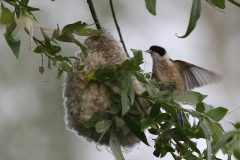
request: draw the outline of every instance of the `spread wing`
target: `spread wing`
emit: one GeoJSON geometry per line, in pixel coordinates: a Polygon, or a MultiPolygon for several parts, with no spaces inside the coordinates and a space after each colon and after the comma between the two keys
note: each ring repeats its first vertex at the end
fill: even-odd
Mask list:
{"type": "Polygon", "coordinates": [[[219,82],[222,80],[221,76],[215,73],[202,68],[197,66],[183,61],[177,60],[172,60],[177,67],[181,72],[182,78],[184,82],[184,88],[183,90],[185,91],[194,89],[196,87],[200,87],[209,84],[219,82]]]}

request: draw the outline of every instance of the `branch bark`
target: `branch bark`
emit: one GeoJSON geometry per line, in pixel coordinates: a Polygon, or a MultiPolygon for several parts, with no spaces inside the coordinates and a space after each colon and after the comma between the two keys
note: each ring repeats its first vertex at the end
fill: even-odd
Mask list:
{"type": "Polygon", "coordinates": [[[122,43],[124,50],[128,58],[130,58],[129,54],[128,53],[123,39],[122,36],[119,25],[118,24],[115,14],[114,8],[113,5],[112,0],[108,0],[110,1],[110,5],[113,18],[118,32],[120,38],[120,42],[122,43]]]}
{"type": "Polygon", "coordinates": [[[229,0],[229,1],[239,7],[240,7],[240,3],[234,0],[229,0]]]}
{"type": "Polygon", "coordinates": [[[95,10],[92,0],[87,0],[87,2],[89,5],[90,11],[92,15],[94,21],[98,30],[102,30],[102,29],[101,25],[99,21],[96,13],[95,10]]]}

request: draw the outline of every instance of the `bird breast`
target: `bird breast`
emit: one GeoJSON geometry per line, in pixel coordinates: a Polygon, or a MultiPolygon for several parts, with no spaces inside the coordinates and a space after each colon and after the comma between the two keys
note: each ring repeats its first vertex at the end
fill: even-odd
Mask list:
{"type": "Polygon", "coordinates": [[[173,62],[172,63],[169,59],[162,57],[152,57],[153,59],[153,74],[155,74],[155,80],[159,82],[176,82],[176,88],[179,89],[183,89],[184,85],[183,79],[182,78],[181,73],[177,67],[176,69],[176,67],[173,62]]]}

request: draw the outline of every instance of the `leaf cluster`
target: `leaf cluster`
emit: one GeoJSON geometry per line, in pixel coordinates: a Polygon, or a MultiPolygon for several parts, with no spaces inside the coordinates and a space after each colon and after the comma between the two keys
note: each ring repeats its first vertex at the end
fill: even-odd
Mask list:
{"type": "MultiPolygon", "coordinates": [[[[220,107],[216,108],[203,102],[202,101],[208,96],[192,91],[183,92],[179,90],[174,90],[169,83],[155,82],[149,80],[148,75],[143,74],[139,66],[142,62],[142,51],[132,50],[134,57],[123,62],[121,66],[112,67],[108,64],[101,67],[95,71],[91,71],[83,80],[87,83],[93,83],[105,86],[111,98],[114,102],[107,112],[98,112],[94,114],[90,122],[85,127],[95,127],[97,133],[102,133],[101,137],[109,130],[112,134],[110,138],[110,147],[116,159],[124,159],[120,148],[120,144],[116,139],[113,122],[116,116],[124,120],[126,124],[123,130],[123,134],[125,135],[131,132],[143,142],[147,145],[150,145],[144,131],[146,130],[156,138],[151,140],[155,142],[153,154],[157,157],[164,157],[167,153],[176,154],[177,159],[217,159],[215,155],[220,148],[224,154],[228,154],[230,160],[233,149],[238,147],[239,143],[230,144],[238,140],[239,135],[239,131],[234,131],[229,133],[225,133],[219,121],[222,120],[228,111],[226,108],[220,107]],[[148,90],[140,95],[136,94],[133,87],[132,76],[135,76],[140,82],[144,83],[147,89],[148,90]],[[197,143],[196,139],[201,139],[206,139],[207,147],[202,153],[197,147],[197,143]],[[117,86],[122,90],[121,95],[114,93],[112,89],[105,84],[106,80],[117,86]],[[135,100],[140,97],[144,99],[149,103],[149,108],[144,108],[147,106],[142,106],[141,102],[135,100]],[[185,109],[178,104],[181,103],[193,106],[193,109],[185,109]],[[137,110],[134,106],[135,101],[141,107],[141,111],[137,110]],[[182,118],[184,123],[184,127],[179,124],[179,118],[182,118]],[[160,92],[155,93],[151,88],[159,88],[160,92]],[[182,117],[177,114],[177,110],[182,110],[182,117]],[[190,117],[194,119],[193,125],[189,122],[190,117]]],[[[236,156],[238,156],[237,152],[234,152],[236,156]]]]}
{"type": "MultiPolygon", "coordinates": [[[[30,49],[31,47],[31,42],[33,39],[37,46],[33,51],[35,53],[41,54],[41,56],[45,55],[48,59],[48,67],[51,71],[52,66],[59,66],[58,73],[58,79],[64,71],[76,74],[76,75],[80,73],[81,69],[74,70],[72,66],[71,59],[79,59],[76,57],[71,56],[69,57],[63,57],[62,55],[58,55],[61,51],[61,47],[58,42],[62,42],[73,43],[80,47],[86,59],[88,55],[88,49],[74,37],[77,36],[89,36],[95,34],[103,34],[103,31],[97,30],[90,28],[88,24],[80,21],[72,24],[69,24],[63,27],[62,32],[58,25],[56,29],[55,29],[51,36],[47,35],[44,30],[46,30],[40,26],[32,12],[35,11],[39,11],[41,9],[28,6],[28,0],[17,1],[9,0],[3,0],[3,3],[1,0],[1,23],[6,25],[6,32],[4,35],[7,42],[14,54],[17,59],[19,58],[20,49],[21,43],[21,39],[24,29],[28,35],[29,33],[30,49]],[[40,28],[42,34],[45,40],[38,40],[33,34],[33,29],[34,25],[40,28]],[[9,4],[14,8],[14,12],[11,12],[9,8],[5,7],[4,2],[9,4]]],[[[42,75],[44,71],[43,64],[39,67],[39,71],[42,75]]]]}

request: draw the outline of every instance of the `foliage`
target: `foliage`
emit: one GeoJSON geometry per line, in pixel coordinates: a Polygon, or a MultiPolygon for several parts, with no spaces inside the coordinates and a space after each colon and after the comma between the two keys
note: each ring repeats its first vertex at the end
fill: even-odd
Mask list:
{"type": "MultiPolygon", "coordinates": [[[[103,84],[114,102],[108,112],[98,112],[93,115],[90,123],[86,124],[85,127],[95,127],[97,133],[102,133],[102,137],[109,129],[111,133],[109,142],[111,150],[116,159],[120,160],[124,159],[118,139],[114,130],[113,119],[117,116],[124,120],[126,124],[123,131],[126,136],[130,131],[145,144],[150,145],[144,131],[146,130],[155,137],[153,140],[155,144],[154,147],[153,155],[160,158],[164,157],[167,153],[171,153],[175,159],[209,159],[218,159],[215,155],[219,150],[228,155],[229,160],[233,154],[235,158],[240,159],[240,131],[239,133],[240,123],[234,124],[230,122],[236,129],[236,130],[225,133],[219,121],[222,120],[229,110],[220,106],[216,108],[203,102],[206,96],[199,93],[191,91],[183,92],[178,90],[174,90],[166,85],[149,80],[150,76],[142,72],[140,66],[143,60],[141,51],[137,50],[132,50],[134,57],[123,62],[121,66],[112,67],[108,64],[99,68],[95,71],[91,71],[86,77],[81,80],[86,83],[103,84]],[[133,75],[140,82],[145,84],[147,91],[139,95],[135,93],[132,82],[133,75]],[[132,106],[137,97],[145,99],[149,104],[148,111],[138,102],[141,107],[141,111],[137,110],[132,106]],[[120,84],[121,95],[116,94],[105,84],[105,80],[120,84]],[[206,139],[207,148],[202,152],[198,151],[196,139],[206,139]],[[184,128],[178,123],[179,117],[175,109],[181,109],[184,123],[184,128]],[[181,107],[178,103],[182,103],[193,106],[193,109],[186,109],[181,107]],[[161,91],[157,93],[153,92],[151,88],[159,88],[161,91]],[[189,119],[194,119],[193,123],[190,123],[189,119]]],[[[52,67],[58,66],[58,78],[60,78],[63,72],[73,73],[77,78],[84,68],[84,64],[77,69],[73,69],[71,59],[79,59],[76,57],[64,57],[60,55],[61,47],[58,43],[58,41],[62,42],[73,43],[80,47],[85,57],[88,57],[88,49],[73,36],[88,36],[94,34],[102,34],[102,31],[89,28],[89,25],[81,21],[66,25],[60,30],[59,25],[54,31],[51,36],[47,35],[34,16],[32,12],[41,10],[38,8],[28,6],[29,0],[0,0],[1,4],[1,24],[6,25],[6,32],[4,35],[7,42],[16,58],[19,58],[22,34],[25,32],[29,35],[30,48],[33,39],[37,46],[32,52],[43,55],[48,58],[48,67],[51,71],[52,67]],[[39,40],[34,36],[33,29],[34,26],[39,27],[45,40],[39,40]],[[12,13],[9,8],[5,7],[5,2],[15,8],[12,13]]],[[[201,0],[193,0],[188,27],[186,33],[178,38],[185,38],[193,31],[200,16],[201,12],[201,0]]],[[[225,0],[206,0],[210,5],[219,10],[225,9],[225,0]]],[[[156,15],[156,0],[145,0],[145,4],[147,9],[151,14],[156,15]]],[[[42,75],[45,71],[43,65],[39,67],[39,71],[42,75]]]]}

